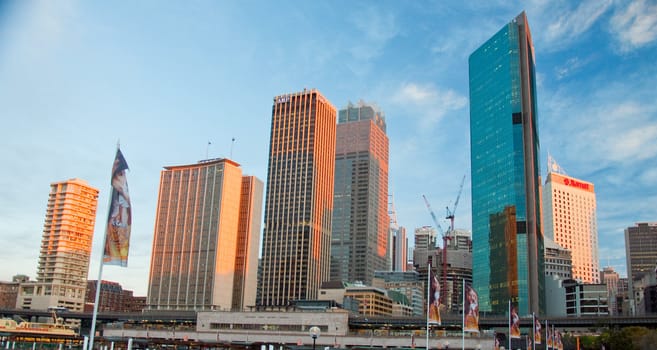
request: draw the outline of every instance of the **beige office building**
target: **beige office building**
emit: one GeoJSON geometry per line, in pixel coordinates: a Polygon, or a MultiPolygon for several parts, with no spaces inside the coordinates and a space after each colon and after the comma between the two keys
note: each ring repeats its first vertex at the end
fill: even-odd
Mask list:
{"type": "Polygon", "coordinates": [[[242,290],[245,286],[254,286],[257,276],[252,260],[257,251],[260,215],[259,208],[262,202],[262,184],[255,178],[243,177],[239,163],[226,159],[203,160],[196,164],[165,167],[161,174],[161,178],[154,234],[147,305],[151,309],[174,310],[240,310],[247,306],[255,304],[255,295],[250,295],[242,290]]]}
{"type": "Polygon", "coordinates": [[[545,228],[544,233],[556,243],[571,252],[572,264],[572,278],[588,284],[595,284],[600,283],[596,210],[596,198],[593,184],[555,171],[558,167],[554,162],[554,167],[548,170],[548,174],[543,194],[545,228]]]}
{"type": "Polygon", "coordinates": [[[43,310],[51,307],[63,307],[73,311],[83,311],[96,214],[98,195],[99,191],[80,179],[72,179],[65,181],[52,183],[47,208],[38,265],[36,282],[29,282],[21,283],[17,303],[17,308],[43,310]]]}

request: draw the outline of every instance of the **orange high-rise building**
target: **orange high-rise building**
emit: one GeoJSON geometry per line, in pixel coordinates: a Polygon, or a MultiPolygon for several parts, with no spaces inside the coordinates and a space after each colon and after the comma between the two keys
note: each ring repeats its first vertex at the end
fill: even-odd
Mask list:
{"type": "MultiPolygon", "coordinates": [[[[152,309],[177,310],[240,310],[249,305],[255,305],[255,295],[249,300],[242,297],[241,291],[235,291],[236,262],[241,261],[241,266],[249,266],[247,258],[254,255],[245,249],[258,251],[257,245],[238,246],[241,226],[244,234],[257,241],[260,217],[254,218],[260,212],[253,210],[240,210],[243,205],[257,207],[261,205],[261,192],[243,193],[243,176],[239,164],[227,159],[213,159],[202,161],[196,164],[166,167],[161,173],[161,177],[152,253],[147,306],[152,309]],[[240,226],[240,220],[247,220],[255,224],[240,226]],[[240,295],[238,304],[232,304],[236,293],[240,295]]],[[[240,286],[255,284],[257,272],[250,268],[248,276],[241,269],[238,280],[240,286]]]]}
{"type": "Polygon", "coordinates": [[[50,307],[62,307],[72,311],[83,311],[96,214],[98,195],[99,191],[80,179],[72,179],[65,181],[52,183],[48,203],[40,251],[37,274],[37,281],[22,283],[19,292],[17,307],[24,309],[40,309],[44,310],[50,307]]]}
{"type": "Polygon", "coordinates": [[[316,89],[276,96],[273,102],[266,201],[265,206],[265,223],[262,253],[262,271],[259,285],[260,291],[260,306],[287,306],[292,300],[317,299],[321,283],[329,279],[330,264],[331,222],[333,207],[333,185],[336,139],[336,108],[318,91],[316,89]]]}
{"type": "Polygon", "coordinates": [[[331,251],[331,280],[350,282],[360,281],[371,286],[375,271],[390,271],[392,266],[390,247],[390,221],[388,213],[388,174],[389,142],[386,132],[385,116],[374,106],[361,102],[357,105],[350,104],[339,112],[336,141],[335,185],[331,251]]]}
{"type": "Polygon", "coordinates": [[[595,284],[600,283],[596,210],[596,198],[593,184],[567,175],[561,169],[553,160],[548,159],[548,174],[544,189],[543,199],[544,205],[545,234],[563,248],[570,250],[572,259],[572,278],[584,283],[595,284]]]}

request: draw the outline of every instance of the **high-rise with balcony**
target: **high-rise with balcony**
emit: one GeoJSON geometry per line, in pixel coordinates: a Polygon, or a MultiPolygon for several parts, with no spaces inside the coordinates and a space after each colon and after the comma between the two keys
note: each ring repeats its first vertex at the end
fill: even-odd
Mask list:
{"type": "Polygon", "coordinates": [[[208,159],[195,164],[165,167],[161,175],[152,252],[147,304],[150,309],[171,310],[240,310],[255,304],[255,294],[245,294],[244,288],[256,284],[257,245],[260,218],[258,209],[262,200],[262,192],[258,188],[258,180],[243,176],[239,164],[229,159],[208,159]]]}
{"type": "Polygon", "coordinates": [[[389,233],[390,221],[388,214],[388,140],[384,115],[374,106],[361,102],[357,105],[350,104],[339,112],[336,136],[335,174],[334,183],[334,208],[331,241],[331,280],[350,282],[360,281],[367,285],[371,285],[375,271],[383,271],[390,270],[391,258],[389,233]]]}
{"type": "Polygon", "coordinates": [[[502,315],[507,312],[509,299],[518,306],[519,313],[525,315],[544,310],[543,235],[541,225],[541,183],[539,169],[539,144],[534,55],[532,40],[526,16],[523,12],[506,25],[470,55],[469,63],[472,209],[473,273],[473,285],[479,294],[480,310],[502,315]]]}
{"type": "Polygon", "coordinates": [[[329,280],[330,268],[331,224],[333,209],[333,200],[336,136],[336,109],[318,90],[305,90],[274,97],[272,115],[267,186],[265,204],[265,224],[263,238],[261,279],[259,283],[260,304],[265,307],[285,306],[294,300],[317,299],[321,282],[329,280]]]}
{"type": "Polygon", "coordinates": [[[83,312],[94,229],[98,195],[99,191],[83,180],[77,179],[72,179],[65,181],[52,183],[49,196],[39,258],[36,282],[21,283],[17,304],[17,308],[30,309],[40,309],[44,310],[50,307],[63,307],[73,311],[83,312]]]}
{"type": "Polygon", "coordinates": [[[589,182],[566,175],[556,163],[550,157],[549,161],[548,173],[543,193],[544,234],[560,246],[567,249],[571,252],[572,264],[572,278],[588,284],[596,284],[600,282],[599,273],[598,238],[596,212],[596,198],[593,184],[589,182]]]}

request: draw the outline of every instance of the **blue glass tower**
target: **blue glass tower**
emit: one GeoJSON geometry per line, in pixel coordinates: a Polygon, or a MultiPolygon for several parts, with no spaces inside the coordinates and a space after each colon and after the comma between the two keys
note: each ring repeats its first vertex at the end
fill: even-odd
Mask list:
{"type": "Polygon", "coordinates": [[[523,12],[472,53],[469,59],[470,113],[473,253],[473,284],[479,294],[480,310],[502,315],[507,312],[509,299],[516,304],[521,315],[540,313],[544,310],[544,296],[543,239],[541,225],[539,155],[539,145],[533,46],[526,16],[523,12]]]}

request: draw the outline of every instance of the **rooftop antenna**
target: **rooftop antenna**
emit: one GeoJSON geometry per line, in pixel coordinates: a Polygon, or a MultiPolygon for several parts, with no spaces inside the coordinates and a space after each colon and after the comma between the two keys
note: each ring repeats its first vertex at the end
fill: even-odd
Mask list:
{"type": "Polygon", "coordinates": [[[211,141],[208,140],[206,148],[206,155],[205,159],[207,160],[209,156],[209,148],[211,144],[211,141]]]}
{"type": "Polygon", "coordinates": [[[233,137],[231,143],[230,158],[232,161],[233,157],[232,158],[233,151],[233,147],[236,140],[235,137],[233,137]]]}

